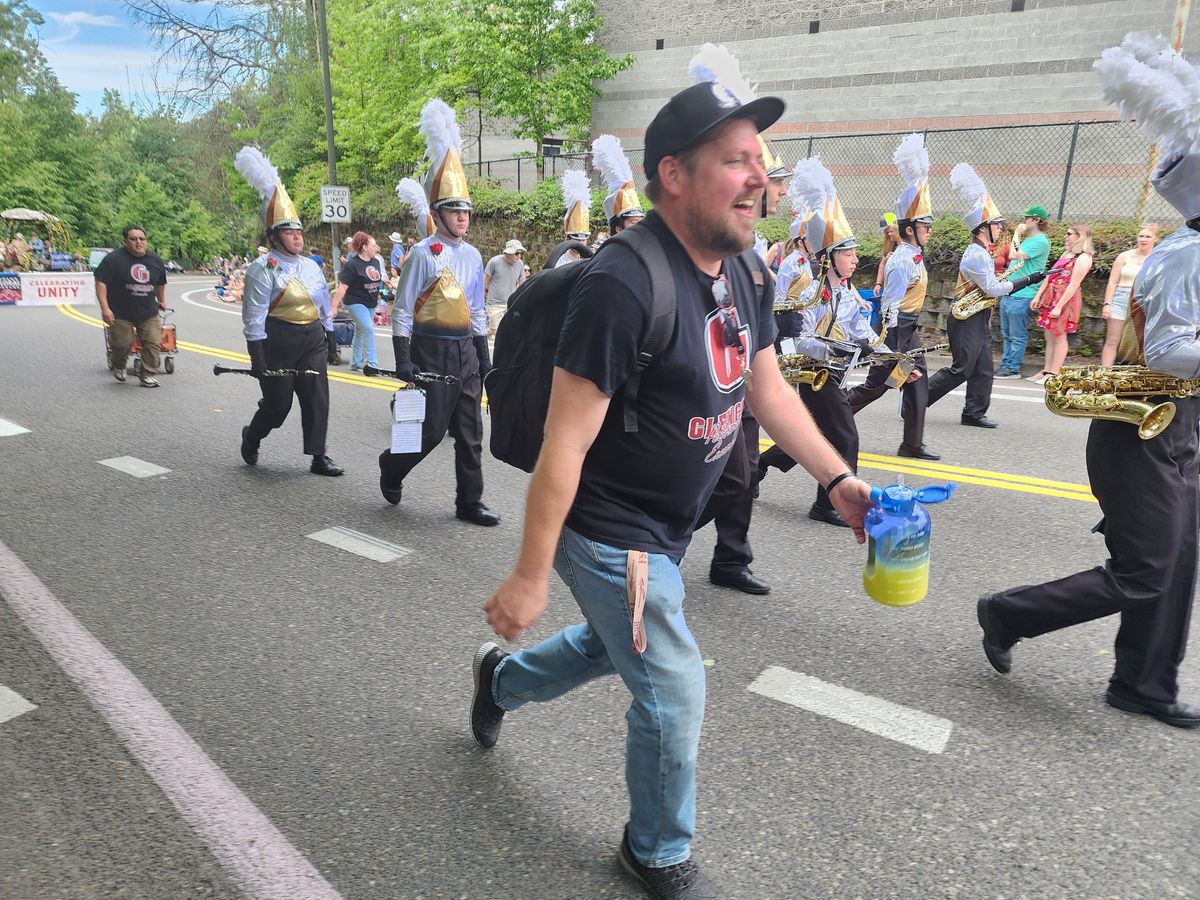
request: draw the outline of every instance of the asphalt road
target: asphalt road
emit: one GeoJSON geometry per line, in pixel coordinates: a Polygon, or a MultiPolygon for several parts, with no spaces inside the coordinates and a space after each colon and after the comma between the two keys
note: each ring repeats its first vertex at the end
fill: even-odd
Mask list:
{"type": "MultiPolygon", "coordinates": [[[[353,378],[333,381],[330,453],[348,474],[329,480],[308,474],[296,414],[264,444],[258,468],[242,465],[237,442],[258,395],[252,379],[211,375],[212,363],[245,353],[235,311],[203,301],[205,281],[181,280],[169,288],[184,348],[156,391],[107,376],[96,307],[0,310],[0,342],[5,380],[0,417],[30,431],[0,438],[0,540],[136,679],[289,845],[342,897],[627,898],[642,896],[614,863],[627,803],[623,781],[625,689],[613,678],[508,716],[496,751],[479,752],[466,729],[471,653],[490,635],[479,608],[515,557],[527,476],[486,457],[486,500],[505,520],[484,530],[453,519],[452,449],[447,442],[406,480],[404,504],[393,509],[378,496],[375,456],[388,444],[388,392],[353,378]],[[390,563],[375,562],[305,537],[339,525],[413,551],[390,563]],[[170,471],[140,479],[97,463],[128,455],[170,471]]],[[[959,481],[953,501],[935,508],[930,595],[905,611],[873,604],[860,587],[865,552],[844,532],[806,519],[815,486],[801,470],[767,479],[753,521],[754,568],[774,589],[755,599],[707,583],[711,528],[700,532],[683,564],[689,621],[710,667],[699,780],[696,858],[734,898],[865,897],[1200,897],[1200,736],[1104,706],[1116,622],[1105,620],[1019,645],[1012,675],[999,677],[984,661],[973,606],[980,593],[1066,574],[1104,561],[1097,506],[1081,492],[1086,423],[1050,416],[1033,384],[996,382],[995,432],[959,426],[960,398],[950,396],[930,412],[926,438],[955,473],[894,460],[901,427],[890,395],[860,415],[865,477],[877,483],[959,481]],[[937,753],[748,690],[772,666],[933,716],[948,739],[937,753]]],[[[242,897],[245,880],[202,840],[193,815],[180,809],[16,613],[9,581],[0,608],[0,684],[38,707],[0,723],[0,896],[10,899],[242,897]]],[[[579,619],[571,595],[554,580],[549,609],[522,644],[579,619]]],[[[1200,699],[1196,654],[1184,664],[1184,697],[1200,699]]]]}

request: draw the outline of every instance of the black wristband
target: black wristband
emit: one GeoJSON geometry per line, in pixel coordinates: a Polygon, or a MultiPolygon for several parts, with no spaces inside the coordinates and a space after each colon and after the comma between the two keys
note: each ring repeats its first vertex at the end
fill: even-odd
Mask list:
{"type": "Polygon", "coordinates": [[[834,488],[840,484],[844,480],[850,478],[855,477],[855,472],[848,470],[832,478],[829,483],[825,486],[825,490],[828,497],[831,495],[834,488]]]}

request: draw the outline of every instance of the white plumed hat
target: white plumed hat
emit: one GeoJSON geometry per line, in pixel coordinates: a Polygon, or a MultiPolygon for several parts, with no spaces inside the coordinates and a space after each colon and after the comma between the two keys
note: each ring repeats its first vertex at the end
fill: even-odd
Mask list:
{"type": "Polygon", "coordinates": [[[251,146],[244,146],[235,156],[234,167],[262,199],[260,218],[264,227],[268,232],[277,228],[296,229],[303,228],[297,211],[286,189],[280,180],[276,169],[259,149],[251,146]]]}
{"type": "Polygon", "coordinates": [[[1160,156],[1151,180],[1156,190],[1189,220],[1200,215],[1200,72],[1161,36],[1133,33],[1126,36],[1119,46],[1105,50],[1094,66],[1100,77],[1102,95],[1124,118],[1134,120],[1151,139],[1158,142],[1160,156]]]}
{"type": "Polygon", "coordinates": [[[425,140],[429,168],[424,181],[424,187],[431,208],[436,209],[441,207],[471,209],[471,205],[466,174],[461,161],[462,139],[454,110],[440,98],[433,98],[426,103],[421,112],[418,127],[425,140]]]}
{"type": "Polygon", "coordinates": [[[602,174],[608,193],[603,203],[606,215],[609,220],[628,217],[640,217],[644,216],[633,178],[631,166],[618,138],[610,134],[604,134],[596,138],[592,144],[593,164],[602,174]]]}
{"type": "Polygon", "coordinates": [[[922,133],[912,133],[905,137],[894,151],[893,161],[906,185],[894,204],[894,212],[898,220],[933,222],[929,183],[929,158],[922,133]]]}

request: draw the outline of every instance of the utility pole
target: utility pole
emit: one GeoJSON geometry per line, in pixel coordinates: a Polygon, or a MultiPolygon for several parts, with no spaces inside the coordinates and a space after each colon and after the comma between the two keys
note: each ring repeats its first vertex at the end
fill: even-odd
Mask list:
{"type": "MultiPolygon", "coordinates": [[[[1189,17],[1192,0],[1177,0],[1177,6],[1173,26],[1171,43],[1175,51],[1181,52],[1189,17]]],[[[1157,145],[1153,145],[1150,151],[1147,162],[1146,170],[1137,208],[1137,219],[1138,223],[1143,222],[1151,188],[1151,179],[1158,160],[1157,145]]]]}
{"type": "MultiPolygon", "coordinates": [[[[317,22],[319,54],[321,58],[323,75],[328,168],[330,185],[337,185],[336,162],[336,152],[334,138],[332,94],[330,71],[329,45],[326,16],[326,7],[325,0],[314,0],[316,18],[317,22]]],[[[331,222],[332,264],[335,282],[340,269],[340,238],[338,222],[331,222]]]]}

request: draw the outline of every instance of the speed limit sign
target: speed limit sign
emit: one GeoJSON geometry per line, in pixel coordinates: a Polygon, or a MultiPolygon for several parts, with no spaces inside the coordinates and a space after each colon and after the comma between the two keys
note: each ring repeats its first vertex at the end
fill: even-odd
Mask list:
{"type": "Polygon", "coordinates": [[[345,186],[321,186],[320,191],[321,221],[329,223],[342,223],[347,224],[351,223],[350,189],[345,186]]]}

